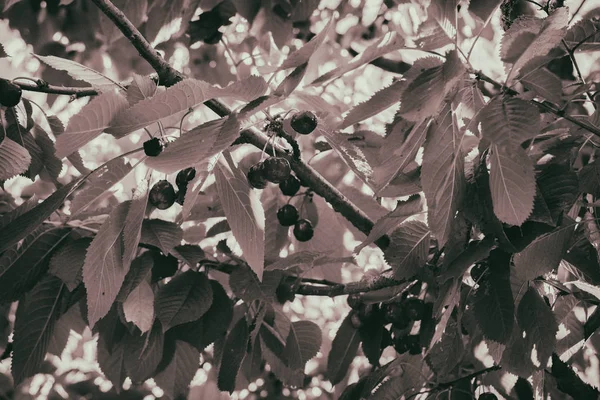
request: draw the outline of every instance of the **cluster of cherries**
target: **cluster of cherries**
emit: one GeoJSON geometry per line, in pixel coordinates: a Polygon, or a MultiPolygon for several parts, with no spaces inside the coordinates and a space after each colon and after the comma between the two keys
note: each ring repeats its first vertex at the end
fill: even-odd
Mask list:
{"type": "MultiPolygon", "coordinates": [[[[264,189],[269,182],[279,185],[280,190],[284,195],[292,197],[297,194],[301,186],[300,180],[292,174],[292,170],[289,162],[286,158],[273,156],[261,161],[250,168],[247,174],[248,182],[253,188],[260,189],[264,189]]],[[[296,207],[290,204],[286,204],[277,211],[277,219],[282,226],[289,227],[293,226],[293,233],[295,238],[299,241],[304,242],[310,240],[314,235],[314,228],[312,224],[308,219],[300,218],[300,214],[296,207]]],[[[295,114],[291,119],[290,125],[297,133],[305,135],[312,133],[317,126],[317,118],[312,112],[306,111],[295,114]]]]}
{"type": "Polygon", "coordinates": [[[176,192],[172,184],[166,180],[162,180],[156,183],[151,189],[149,195],[149,203],[160,210],[164,210],[169,208],[176,202],[183,204],[188,184],[195,177],[196,173],[195,168],[191,167],[183,170],[179,171],[176,177],[176,186],[178,187],[178,191],[176,192]]]}
{"type": "Polygon", "coordinates": [[[398,302],[377,304],[367,304],[362,301],[360,295],[356,294],[348,295],[347,302],[352,309],[351,320],[354,327],[358,329],[365,325],[373,322],[373,317],[376,313],[382,316],[385,325],[392,323],[391,331],[384,327],[381,347],[385,348],[392,345],[399,354],[408,353],[414,355],[421,354],[422,348],[419,334],[410,334],[410,328],[415,321],[421,321],[424,317],[429,306],[420,299],[416,297],[408,297],[404,298],[398,302]]]}

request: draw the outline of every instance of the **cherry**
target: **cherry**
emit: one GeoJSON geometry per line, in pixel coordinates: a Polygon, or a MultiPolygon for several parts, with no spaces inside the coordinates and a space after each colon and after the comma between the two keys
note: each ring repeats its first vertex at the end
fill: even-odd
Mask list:
{"type": "Polygon", "coordinates": [[[357,329],[361,328],[363,325],[363,320],[362,320],[357,312],[352,312],[351,319],[352,326],[357,329]]]}
{"type": "Polygon", "coordinates": [[[267,182],[264,177],[263,172],[263,164],[264,163],[260,162],[250,167],[247,175],[248,181],[251,187],[258,189],[263,189],[267,186],[267,182]]]}
{"type": "Polygon", "coordinates": [[[148,156],[153,157],[157,156],[162,152],[163,148],[163,146],[159,138],[153,138],[149,140],[148,140],[143,143],[144,153],[148,156]]]}
{"type": "Polygon", "coordinates": [[[408,319],[412,321],[418,321],[422,319],[424,315],[425,310],[425,306],[424,302],[420,299],[412,297],[405,300],[403,305],[404,305],[405,314],[408,319]]]}
{"type": "Polygon", "coordinates": [[[17,85],[5,79],[0,78],[0,105],[7,107],[12,107],[16,106],[20,102],[22,94],[22,89],[17,85]]]}
{"type": "Polygon", "coordinates": [[[385,318],[386,322],[391,323],[395,325],[399,325],[398,327],[402,328],[408,322],[404,313],[404,310],[401,304],[397,303],[388,304],[385,310],[385,318]]]}
{"type": "Polygon", "coordinates": [[[299,219],[295,224],[293,229],[293,233],[296,239],[301,242],[305,242],[310,240],[314,234],[314,230],[311,222],[305,219],[299,219]]]}
{"type": "Polygon", "coordinates": [[[397,336],[394,340],[393,345],[395,349],[398,354],[402,354],[406,353],[409,349],[409,345],[405,337],[397,336]]]}
{"type": "Polygon", "coordinates": [[[295,293],[292,289],[292,288],[289,284],[285,282],[281,282],[278,286],[276,290],[276,295],[277,299],[280,304],[284,304],[288,301],[292,302],[293,301],[295,300],[295,293]]]}
{"type": "Polygon", "coordinates": [[[309,111],[303,111],[305,112],[296,113],[292,118],[290,124],[293,129],[300,134],[306,135],[313,132],[317,126],[318,122],[317,118],[315,114],[309,111]]]}
{"type": "Polygon", "coordinates": [[[421,354],[422,350],[419,341],[419,335],[410,335],[405,338],[405,340],[408,348],[409,354],[414,355],[421,354]]]}
{"type": "Polygon", "coordinates": [[[291,172],[291,167],[288,160],[282,157],[271,157],[263,161],[262,176],[268,181],[278,184],[286,179],[290,176],[291,172]]]}
{"type": "Polygon", "coordinates": [[[360,294],[350,294],[347,298],[347,302],[350,307],[355,310],[359,309],[362,303],[360,294]]]}
{"type": "Polygon", "coordinates": [[[294,196],[299,190],[301,186],[301,183],[299,179],[292,175],[289,175],[289,177],[281,182],[279,183],[279,187],[282,193],[287,196],[294,196]]]}
{"type": "Polygon", "coordinates": [[[173,276],[177,272],[178,268],[178,260],[174,256],[170,255],[167,256],[157,253],[153,255],[152,282],[157,282],[165,278],[173,276]]]}
{"type": "Polygon", "coordinates": [[[290,226],[295,225],[299,218],[298,210],[294,206],[290,204],[286,204],[278,210],[277,214],[277,218],[279,222],[282,226],[290,226]]]}
{"type": "Polygon", "coordinates": [[[496,400],[498,399],[496,395],[492,393],[488,392],[484,393],[483,393],[477,398],[480,400],[496,400]]]}
{"type": "Polygon", "coordinates": [[[362,321],[366,321],[370,319],[375,313],[376,312],[378,307],[376,305],[372,304],[368,304],[362,303],[364,304],[361,304],[358,310],[358,314],[360,318],[362,321]]]}
{"type": "Polygon", "coordinates": [[[289,1],[290,0],[284,0],[276,4],[272,9],[273,13],[279,17],[284,20],[288,20],[291,18],[292,12],[292,6],[289,1]]]}
{"type": "Polygon", "coordinates": [[[161,210],[167,209],[173,205],[177,197],[174,188],[171,183],[166,180],[161,180],[154,185],[150,191],[149,196],[149,201],[152,205],[161,210]]]}
{"type": "Polygon", "coordinates": [[[471,276],[474,281],[480,283],[483,276],[484,277],[488,271],[488,266],[484,263],[477,263],[471,270],[471,276]]]}
{"type": "Polygon", "coordinates": [[[178,172],[178,173],[176,177],[176,184],[180,189],[184,187],[187,187],[188,182],[189,182],[194,179],[196,175],[196,171],[194,167],[189,167],[178,172]]]}

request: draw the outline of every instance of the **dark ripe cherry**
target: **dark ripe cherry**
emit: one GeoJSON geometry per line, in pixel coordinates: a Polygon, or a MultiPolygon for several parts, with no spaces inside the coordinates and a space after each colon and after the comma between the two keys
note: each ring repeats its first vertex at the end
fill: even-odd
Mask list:
{"type": "Polygon", "coordinates": [[[352,326],[357,329],[361,328],[363,325],[364,320],[362,319],[361,318],[357,312],[352,312],[351,319],[352,326]]]}
{"type": "Polygon", "coordinates": [[[359,309],[362,303],[361,296],[360,294],[350,294],[347,298],[347,302],[350,307],[355,310],[359,309]]]}
{"type": "Polygon", "coordinates": [[[296,239],[301,242],[305,242],[310,240],[314,235],[314,230],[311,222],[305,219],[299,219],[295,224],[293,229],[293,233],[296,239]]]}
{"type": "Polygon", "coordinates": [[[6,107],[12,107],[16,106],[20,102],[22,94],[22,89],[17,85],[5,79],[0,78],[0,104],[6,107]]]}
{"type": "Polygon", "coordinates": [[[301,186],[301,184],[298,178],[297,178],[293,175],[289,175],[289,177],[283,181],[279,183],[279,187],[282,193],[286,196],[294,196],[299,190],[301,186]]]}
{"type": "Polygon", "coordinates": [[[361,304],[358,310],[358,314],[361,319],[361,320],[366,321],[370,319],[374,314],[377,310],[378,306],[375,304],[368,304],[362,303],[364,304],[361,304]]]}
{"type": "Polygon", "coordinates": [[[481,283],[482,277],[488,272],[488,268],[486,264],[484,263],[477,263],[471,270],[471,275],[472,279],[476,282],[481,283]]]}
{"type": "Polygon", "coordinates": [[[420,344],[420,342],[419,335],[410,335],[405,338],[405,340],[408,348],[409,354],[414,355],[421,354],[422,350],[420,344]]]}
{"type": "Polygon", "coordinates": [[[258,189],[263,189],[266,187],[267,183],[263,175],[263,163],[259,162],[251,167],[250,168],[247,175],[248,181],[251,187],[258,189]]]}
{"type": "Polygon", "coordinates": [[[188,183],[189,182],[196,177],[196,172],[195,168],[191,167],[189,167],[178,172],[177,176],[176,177],[176,184],[180,189],[185,186],[186,188],[188,183]]]}
{"type": "Polygon", "coordinates": [[[291,126],[297,133],[306,135],[313,132],[317,126],[318,122],[317,118],[315,114],[309,111],[306,111],[295,114],[292,118],[290,124],[291,126]]]}
{"type": "Polygon", "coordinates": [[[402,354],[406,353],[409,349],[409,344],[406,340],[406,337],[403,337],[399,336],[394,338],[393,346],[398,354],[402,354]]]}
{"type": "Polygon", "coordinates": [[[418,321],[422,319],[424,315],[425,311],[425,305],[423,300],[416,298],[412,297],[405,300],[403,304],[404,308],[404,312],[407,318],[412,321],[418,321]]]}
{"type": "Polygon", "coordinates": [[[286,179],[290,176],[291,172],[291,167],[288,160],[282,157],[271,157],[263,161],[262,176],[268,181],[278,184],[286,179]]]}
{"type": "Polygon", "coordinates": [[[173,205],[177,197],[174,188],[171,183],[165,180],[161,180],[154,185],[150,191],[149,196],[149,201],[152,205],[161,210],[167,209],[173,205]]]}
{"type": "Polygon", "coordinates": [[[173,276],[177,272],[178,268],[178,259],[171,255],[166,256],[161,254],[155,253],[157,254],[153,254],[152,281],[157,282],[165,278],[173,276]]]}
{"type": "Polygon", "coordinates": [[[276,290],[276,295],[277,299],[280,304],[284,304],[285,302],[289,301],[291,302],[295,300],[295,293],[292,289],[292,288],[289,284],[285,282],[281,282],[278,286],[276,290]]]}
{"type": "Polygon", "coordinates": [[[478,398],[478,400],[496,400],[498,399],[496,395],[492,393],[488,392],[484,393],[482,393],[478,398]]]}
{"type": "Polygon", "coordinates": [[[299,218],[299,214],[297,210],[294,206],[290,204],[286,204],[278,210],[277,214],[277,218],[279,222],[282,226],[290,226],[295,225],[299,218]]]}
{"type": "MultiPolygon", "coordinates": [[[[400,323],[398,322],[402,321],[406,320],[403,307],[398,303],[391,303],[386,306],[384,317],[385,317],[386,322],[394,324],[400,323]]],[[[405,324],[400,324],[403,325],[405,324]]]]}
{"type": "Polygon", "coordinates": [[[157,156],[162,152],[163,148],[163,146],[159,138],[153,138],[149,140],[148,140],[143,143],[144,153],[148,156],[153,157],[157,156]]]}

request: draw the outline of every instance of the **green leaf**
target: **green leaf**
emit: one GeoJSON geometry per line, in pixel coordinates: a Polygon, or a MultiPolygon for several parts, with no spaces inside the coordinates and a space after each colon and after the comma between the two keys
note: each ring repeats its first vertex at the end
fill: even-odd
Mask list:
{"type": "Polygon", "coordinates": [[[284,353],[286,357],[288,366],[293,369],[304,369],[305,364],[312,358],[316,356],[321,347],[322,333],[318,325],[310,321],[296,321],[291,324],[290,330],[287,339],[284,353]]]}
{"type": "Polygon", "coordinates": [[[151,272],[154,262],[153,252],[146,252],[133,260],[132,264],[124,279],[123,283],[117,296],[115,301],[124,302],[129,295],[142,281],[151,276],[151,272]]]}
{"type": "Polygon", "coordinates": [[[217,191],[234,236],[243,251],[243,256],[260,280],[262,280],[264,265],[264,253],[265,247],[264,243],[265,217],[262,205],[256,191],[250,188],[246,178],[234,165],[227,166],[220,163],[215,173],[216,179],[217,191]]]}
{"type": "MultiPolygon", "coordinates": [[[[569,350],[578,344],[583,345],[586,338],[584,324],[577,317],[577,313],[584,304],[573,295],[569,294],[558,297],[553,306],[553,310],[556,322],[560,326],[564,327],[557,333],[556,348],[556,352],[561,355],[569,350]]],[[[590,317],[588,321],[592,318],[590,317]]]]}
{"type": "Polygon", "coordinates": [[[492,0],[488,1],[470,1],[468,11],[475,15],[485,22],[496,9],[502,2],[502,0],[492,0]]]}
{"type": "Polygon", "coordinates": [[[53,180],[57,180],[62,171],[63,165],[61,161],[55,154],[55,147],[54,143],[46,132],[40,126],[36,124],[33,129],[35,141],[39,147],[41,152],[40,157],[42,161],[44,170],[46,171],[53,180]]]}
{"type": "Polygon", "coordinates": [[[539,294],[534,288],[529,287],[519,303],[517,311],[517,319],[520,329],[525,332],[524,339],[530,351],[535,347],[537,354],[537,359],[541,365],[537,368],[544,368],[547,364],[549,358],[554,351],[556,343],[556,333],[559,328],[552,311],[539,294]]]}
{"type": "Polygon", "coordinates": [[[175,352],[167,367],[156,375],[154,379],[170,398],[175,399],[186,395],[191,382],[200,365],[200,352],[195,348],[189,344],[183,341],[177,340],[175,344],[175,352]]]}
{"type": "Polygon", "coordinates": [[[400,109],[400,115],[411,121],[418,121],[436,115],[445,97],[455,90],[466,72],[465,67],[460,60],[456,51],[451,51],[447,53],[445,62],[440,66],[427,69],[419,74],[408,86],[402,93],[402,101],[400,109]]]}
{"type": "Polygon", "coordinates": [[[533,91],[536,95],[557,105],[561,105],[563,101],[562,98],[562,83],[560,78],[545,68],[538,68],[532,71],[522,72],[523,77],[519,79],[527,89],[533,91]]]}
{"type": "MultiPolygon", "coordinates": [[[[116,0],[112,2],[118,9],[122,11],[129,20],[135,27],[139,27],[145,18],[148,7],[148,0],[116,0]]],[[[125,37],[123,34],[113,21],[108,18],[104,13],[100,13],[100,22],[99,20],[100,29],[104,37],[104,42],[108,47],[114,42],[125,37]]]]}
{"type": "Polygon", "coordinates": [[[200,319],[173,327],[169,332],[173,334],[177,339],[185,341],[195,347],[198,351],[202,352],[208,346],[217,340],[226,336],[228,328],[233,318],[233,303],[221,285],[215,280],[210,280],[213,296],[211,307],[200,319]]]}
{"type": "Polygon", "coordinates": [[[435,121],[429,133],[425,146],[421,174],[421,183],[426,196],[428,208],[428,222],[438,242],[438,247],[443,247],[448,240],[452,231],[452,224],[466,190],[466,182],[464,174],[464,158],[461,149],[463,135],[458,126],[458,122],[452,111],[450,104],[446,104],[440,116],[435,121]]]}
{"type": "Polygon", "coordinates": [[[600,196],[600,161],[597,159],[583,167],[579,172],[579,186],[581,191],[587,193],[591,194],[595,196],[600,196]]]}
{"type": "Polygon", "coordinates": [[[18,300],[22,295],[34,287],[48,269],[51,255],[69,235],[72,229],[68,228],[49,228],[45,226],[41,226],[26,237],[20,246],[9,249],[0,257],[0,302],[10,302],[18,300]]]}
{"type": "Polygon", "coordinates": [[[392,233],[390,246],[383,252],[387,262],[392,266],[395,279],[401,279],[408,278],[416,274],[424,265],[429,252],[430,240],[430,230],[424,223],[417,221],[409,221],[392,233]]]}
{"type": "MultiPolygon", "coordinates": [[[[127,99],[130,106],[134,105],[140,101],[154,96],[157,90],[157,85],[150,77],[146,76],[142,76],[134,73],[132,77],[132,82],[127,89],[127,99]]],[[[143,2],[147,2],[147,0],[142,0],[143,2]]],[[[111,25],[115,25],[111,23],[111,25]]]]}
{"type": "Polygon", "coordinates": [[[554,353],[552,355],[552,369],[551,367],[552,374],[557,380],[559,390],[575,398],[588,399],[596,399],[599,394],[597,389],[582,381],[578,374],[564,362],[554,353]]]}
{"type": "Polygon", "coordinates": [[[350,365],[356,356],[360,342],[359,330],[353,327],[351,319],[352,313],[349,313],[344,319],[336,334],[331,347],[327,362],[327,377],[334,386],[343,380],[347,373],[350,365]]]}
{"type": "Polygon", "coordinates": [[[519,275],[526,280],[531,280],[557,268],[564,255],[567,250],[575,229],[574,221],[569,218],[565,217],[561,226],[546,234],[538,237],[522,251],[514,255],[513,261],[519,275]]]}
{"type": "Polygon", "coordinates": [[[205,254],[201,247],[197,245],[192,245],[187,244],[181,245],[175,247],[172,251],[177,258],[181,261],[189,266],[189,267],[194,268],[197,266],[198,262],[205,258],[205,254]]]}
{"type": "Polygon", "coordinates": [[[125,357],[126,343],[123,341],[116,342],[109,348],[107,345],[107,339],[100,335],[98,339],[98,363],[100,368],[104,374],[112,383],[119,394],[121,390],[124,382],[128,375],[128,374],[125,368],[125,357]]]}
{"type": "Polygon", "coordinates": [[[158,156],[149,158],[145,161],[149,167],[161,172],[168,173],[173,173],[191,166],[195,166],[203,163],[215,156],[230,146],[239,135],[240,128],[240,124],[235,114],[223,118],[205,123],[184,134],[179,138],[169,144],[163,152],[158,156]]]}
{"type": "Polygon", "coordinates": [[[123,229],[123,267],[128,270],[132,261],[136,256],[141,235],[141,230],[145,215],[147,210],[149,193],[147,180],[141,184],[140,191],[136,191],[133,199],[131,202],[125,221],[123,229]]]}
{"type": "Polygon", "coordinates": [[[140,383],[154,375],[163,355],[164,339],[163,330],[159,321],[156,320],[153,325],[150,331],[140,336],[137,332],[126,336],[124,359],[124,364],[129,376],[134,383],[140,383]]]}
{"type": "Polygon", "coordinates": [[[511,339],[506,343],[506,347],[499,362],[502,366],[504,370],[520,377],[526,378],[530,376],[538,369],[534,364],[531,357],[531,350],[528,346],[526,340],[522,337],[522,333],[515,324],[511,339]]]}
{"type": "Polygon", "coordinates": [[[120,88],[119,84],[106,76],[96,71],[91,68],[68,59],[54,56],[42,56],[33,54],[34,56],[44,63],[57,70],[65,71],[74,79],[87,82],[95,88],[103,92],[109,93],[112,90],[120,88]]]}
{"type": "Polygon", "coordinates": [[[166,255],[170,254],[175,247],[181,243],[183,236],[183,231],[177,224],[159,219],[147,219],[143,221],[140,242],[152,245],[158,247],[166,255]]]}
{"type": "Polygon", "coordinates": [[[162,324],[163,332],[174,326],[199,319],[203,315],[208,311],[211,306],[213,296],[210,283],[206,275],[192,270],[189,270],[176,276],[167,284],[161,287],[156,296],[155,305],[156,315],[162,324]]]}
{"type": "Polygon", "coordinates": [[[225,339],[221,363],[218,374],[218,386],[220,390],[232,393],[235,389],[235,384],[238,373],[242,363],[246,355],[247,351],[249,335],[249,328],[244,315],[236,323],[225,339]]]}
{"type": "Polygon", "coordinates": [[[558,222],[561,215],[568,212],[575,202],[579,194],[579,182],[576,174],[568,165],[564,165],[552,163],[544,167],[537,175],[536,180],[539,191],[536,195],[532,216],[536,214],[536,208],[548,209],[555,226],[558,222]]]}
{"type": "Polygon", "coordinates": [[[22,210],[16,209],[11,212],[19,215],[16,218],[12,219],[10,223],[3,226],[0,232],[0,253],[11,247],[25,237],[35,229],[55,211],[60,207],[73,188],[77,185],[78,181],[76,180],[57,190],[40,204],[33,208],[23,213],[22,210]]]}
{"type": "Polygon", "coordinates": [[[305,63],[309,62],[311,57],[315,52],[319,48],[330,33],[334,29],[336,21],[334,16],[323,29],[307,43],[303,46],[290,54],[278,69],[279,71],[300,66],[305,63]]]}
{"type": "Polygon", "coordinates": [[[64,133],[57,137],[56,146],[56,156],[61,159],[70,155],[78,150],[97,137],[110,126],[110,122],[117,114],[128,106],[127,100],[120,94],[111,91],[99,95],[92,100],[77,113],[71,117],[64,133]]]}
{"type": "Polygon", "coordinates": [[[130,163],[120,158],[110,161],[102,168],[92,174],[87,180],[83,189],[76,193],[71,203],[71,218],[75,218],[80,213],[98,202],[106,192],[128,175],[132,171],[133,167],[130,163]]]}
{"type": "Polygon", "coordinates": [[[109,133],[118,138],[124,137],[125,135],[168,117],[182,113],[208,100],[216,97],[223,98],[230,97],[237,100],[250,101],[264,94],[267,88],[266,82],[261,78],[254,76],[250,77],[232,84],[224,88],[220,88],[203,81],[192,79],[186,79],[160,92],[151,98],[145,99],[124,110],[114,118],[105,132],[109,133]]]}
{"type": "Polygon", "coordinates": [[[574,49],[577,45],[577,50],[588,51],[592,51],[600,49],[600,24],[596,18],[584,18],[569,28],[564,37],[564,40],[569,48],[574,49]]]}
{"type": "Polygon", "coordinates": [[[48,345],[54,329],[56,322],[60,315],[60,301],[66,289],[60,279],[47,274],[19,303],[16,314],[14,332],[12,366],[11,371],[16,384],[20,383],[26,378],[34,375],[39,372],[47,351],[48,345]]]}
{"type": "Polygon", "coordinates": [[[501,96],[493,99],[487,104],[481,112],[479,119],[481,123],[482,137],[497,145],[512,147],[520,146],[523,142],[534,137],[540,133],[540,113],[531,103],[514,97],[501,96]]]}
{"type": "Polygon", "coordinates": [[[142,333],[149,331],[152,327],[154,319],[154,304],[155,296],[152,288],[147,280],[142,280],[131,292],[123,303],[123,311],[126,321],[134,323],[139,328],[142,333]]]}
{"type": "Polygon", "coordinates": [[[286,97],[290,95],[296,88],[301,82],[306,72],[308,66],[308,62],[298,66],[287,76],[284,79],[278,86],[273,93],[273,96],[277,96],[286,97]]]}
{"type": "Polygon", "coordinates": [[[447,377],[462,360],[463,355],[465,351],[459,324],[455,321],[451,321],[446,327],[445,331],[442,336],[440,341],[435,344],[429,351],[426,359],[428,364],[439,377],[447,377]]]}
{"type": "Polygon", "coordinates": [[[101,227],[88,248],[83,269],[83,279],[87,294],[88,316],[89,323],[92,328],[99,319],[106,315],[114,302],[129,268],[123,265],[122,255],[123,251],[122,236],[125,221],[131,202],[124,202],[115,208],[101,227]]]}
{"type": "Polygon", "coordinates": [[[494,245],[494,241],[491,236],[487,236],[483,240],[477,241],[472,241],[468,244],[467,248],[452,259],[444,259],[444,270],[439,277],[439,281],[443,282],[453,278],[460,279],[470,266],[486,258],[490,252],[494,245]]]}
{"type": "MultiPolygon", "coordinates": [[[[53,115],[47,115],[46,117],[52,133],[56,137],[60,136],[65,130],[64,126],[61,120],[57,117],[53,115]]],[[[70,155],[66,157],[76,169],[83,175],[87,175],[90,171],[90,170],[86,168],[79,152],[75,152],[70,155]]]]}
{"type": "Polygon", "coordinates": [[[72,331],[81,334],[87,328],[87,324],[83,319],[81,311],[80,303],[77,303],[71,307],[63,314],[59,318],[55,324],[53,334],[49,341],[48,347],[47,349],[48,353],[56,355],[57,357],[61,357],[72,331]]]}
{"type": "Polygon", "coordinates": [[[491,160],[490,183],[494,212],[501,221],[513,225],[520,226],[529,216],[533,209],[535,194],[535,176],[532,162],[521,147],[509,148],[493,144],[490,156],[491,160]]]}
{"type": "Polygon", "coordinates": [[[0,180],[4,181],[24,172],[28,169],[32,159],[29,153],[25,148],[9,138],[4,133],[4,129],[0,126],[0,180]]]}
{"type": "Polygon", "coordinates": [[[53,254],[49,264],[49,272],[58,277],[64,282],[69,291],[73,291],[82,281],[82,271],[87,250],[92,240],[91,238],[81,238],[74,241],[66,243],[62,246],[53,254]]]}

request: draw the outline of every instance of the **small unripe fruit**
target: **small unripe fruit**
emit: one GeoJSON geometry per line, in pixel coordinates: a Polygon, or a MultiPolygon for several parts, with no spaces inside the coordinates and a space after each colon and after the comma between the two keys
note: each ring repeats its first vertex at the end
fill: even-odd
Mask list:
{"type": "Polygon", "coordinates": [[[17,85],[5,79],[0,78],[0,104],[6,107],[12,107],[16,106],[20,102],[22,94],[22,89],[17,85]]]}
{"type": "Polygon", "coordinates": [[[414,297],[406,299],[403,305],[404,307],[404,312],[407,318],[412,321],[418,321],[422,319],[424,315],[425,311],[425,306],[424,302],[420,299],[414,297]]]}
{"type": "Polygon", "coordinates": [[[292,118],[290,124],[291,126],[297,133],[306,135],[313,132],[317,126],[318,122],[317,118],[314,113],[309,111],[306,111],[295,114],[292,118]]]}
{"type": "Polygon", "coordinates": [[[305,242],[310,240],[314,235],[314,230],[311,222],[305,219],[299,219],[295,224],[293,229],[293,233],[296,239],[301,242],[305,242]]]}
{"type": "Polygon", "coordinates": [[[355,310],[359,309],[362,303],[360,294],[350,294],[347,298],[347,302],[350,307],[355,310]]]}
{"type": "Polygon", "coordinates": [[[183,170],[179,171],[176,177],[176,184],[180,189],[185,186],[186,188],[188,183],[188,182],[192,180],[196,176],[196,172],[195,168],[191,167],[190,167],[183,170]]]}
{"type": "Polygon", "coordinates": [[[286,179],[290,176],[291,172],[291,167],[288,160],[282,157],[271,157],[263,161],[262,176],[268,181],[278,184],[286,179]]]}
{"type": "Polygon", "coordinates": [[[153,138],[149,140],[148,140],[143,143],[144,153],[148,156],[153,157],[157,156],[162,152],[163,148],[163,146],[159,138],[153,138]]]}
{"type": "Polygon", "coordinates": [[[299,218],[299,214],[297,210],[294,206],[290,204],[286,204],[278,210],[277,214],[277,218],[279,222],[282,226],[290,226],[295,225],[299,218]]]}
{"type": "Polygon", "coordinates": [[[173,205],[177,197],[173,186],[169,182],[165,180],[161,180],[154,185],[150,191],[149,196],[149,201],[152,205],[161,210],[167,209],[173,205]]]}
{"type": "Polygon", "coordinates": [[[263,163],[258,163],[250,167],[247,175],[250,186],[257,189],[263,189],[266,187],[267,183],[263,175],[263,163]]]}
{"type": "Polygon", "coordinates": [[[286,196],[294,196],[299,190],[301,186],[301,181],[300,183],[299,179],[292,175],[290,175],[290,176],[279,184],[279,187],[282,193],[286,196]]]}

